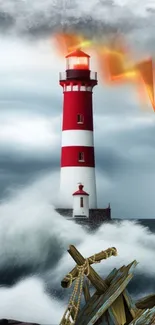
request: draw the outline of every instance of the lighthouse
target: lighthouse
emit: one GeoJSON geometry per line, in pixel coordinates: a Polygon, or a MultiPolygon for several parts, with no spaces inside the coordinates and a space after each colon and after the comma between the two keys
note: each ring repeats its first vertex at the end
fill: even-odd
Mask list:
{"type": "Polygon", "coordinates": [[[62,126],[61,158],[60,167],[60,181],[59,202],[59,206],[56,207],[56,211],[63,216],[81,223],[85,225],[89,223],[90,227],[94,228],[106,220],[111,220],[111,209],[109,204],[107,208],[97,208],[97,201],[95,167],[94,132],[93,119],[93,90],[97,83],[97,73],[90,71],[90,56],[80,49],[78,49],[66,55],[66,71],[61,73],[59,81],[63,91],[63,103],[62,126]]]}
{"type": "Polygon", "coordinates": [[[85,190],[89,195],[89,208],[93,209],[97,209],[96,181],[95,172],[94,136],[93,131],[93,110],[92,95],[94,86],[97,85],[97,73],[90,72],[90,56],[79,49],[74,51],[66,56],[66,73],[60,73],[60,84],[63,89],[63,109],[62,132],[61,161],[60,184],[60,196],[65,205],[72,208],[72,195],[75,191],[78,183],[83,183],[85,190]]]}

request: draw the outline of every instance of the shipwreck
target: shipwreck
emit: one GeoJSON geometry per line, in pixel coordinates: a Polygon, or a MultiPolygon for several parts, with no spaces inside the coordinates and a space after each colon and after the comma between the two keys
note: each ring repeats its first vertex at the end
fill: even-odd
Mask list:
{"type": "Polygon", "coordinates": [[[117,256],[117,250],[113,247],[85,259],[75,247],[71,245],[68,251],[76,263],[76,265],[73,270],[69,272],[61,282],[61,286],[64,288],[68,288],[72,286],[74,281],[75,281],[73,290],[66,310],[59,325],[137,325],[151,325],[155,324],[155,295],[149,296],[135,303],[128,291],[127,287],[133,276],[134,270],[137,264],[136,260],[129,264],[118,269],[114,268],[110,274],[103,280],[98,273],[97,273],[90,264],[99,263],[104,259],[106,259],[112,256],[117,256]],[[82,294],[86,302],[81,307],[81,302],[82,294]],[[90,290],[93,286],[95,292],[91,295],[90,290]]]}
{"type": "MultiPolygon", "coordinates": [[[[95,263],[99,263],[103,260],[113,256],[117,256],[117,249],[113,247],[103,251],[88,258],[84,258],[76,248],[75,246],[71,245],[68,250],[69,253],[76,263],[75,267],[67,274],[61,282],[61,286],[66,289],[73,286],[73,290],[68,305],[60,323],[60,325],[134,325],[155,325],[155,294],[150,295],[136,302],[134,302],[128,291],[127,287],[134,275],[134,271],[137,264],[136,260],[129,264],[118,269],[114,268],[110,274],[104,279],[95,271],[91,265],[95,263]],[[84,303],[81,302],[83,297],[84,303]]],[[[0,321],[0,325],[38,325],[36,324],[28,323],[12,320],[2,319],[0,321]]],[[[51,325],[55,325],[51,320],[51,325]]]]}

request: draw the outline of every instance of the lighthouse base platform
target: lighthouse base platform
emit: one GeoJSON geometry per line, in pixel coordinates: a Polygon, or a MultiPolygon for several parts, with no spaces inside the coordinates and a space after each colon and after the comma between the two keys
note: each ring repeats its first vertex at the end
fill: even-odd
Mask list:
{"type": "Polygon", "coordinates": [[[57,208],[56,211],[59,214],[64,217],[68,220],[70,220],[79,224],[87,226],[91,229],[95,229],[99,227],[105,222],[107,222],[111,220],[111,209],[109,206],[108,208],[100,209],[90,209],[89,212],[89,218],[84,217],[82,216],[78,216],[73,218],[73,209],[65,208],[57,208]]]}

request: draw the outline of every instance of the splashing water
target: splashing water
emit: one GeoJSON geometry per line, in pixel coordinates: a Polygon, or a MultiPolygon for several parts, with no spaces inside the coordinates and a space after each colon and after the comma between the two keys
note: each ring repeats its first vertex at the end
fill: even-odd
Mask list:
{"type": "Polygon", "coordinates": [[[71,270],[74,265],[73,261],[67,252],[69,244],[75,245],[80,251],[86,257],[112,246],[116,247],[119,255],[102,262],[94,267],[101,275],[105,276],[115,267],[119,267],[130,262],[135,259],[139,262],[136,272],[148,276],[155,277],[155,267],[154,253],[155,245],[155,235],[146,228],[135,222],[125,221],[109,224],[105,224],[92,235],[80,226],[73,223],[60,216],[55,212],[50,199],[54,195],[51,191],[52,178],[48,176],[44,178],[19,192],[14,193],[9,201],[1,203],[0,210],[0,281],[1,285],[0,292],[0,318],[12,318],[24,321],[30,321],[43,324],[58,324],[64,310],[64,302],[47,293],[48,287],[60,289],[60,283],[62,278],[71,270]]]}

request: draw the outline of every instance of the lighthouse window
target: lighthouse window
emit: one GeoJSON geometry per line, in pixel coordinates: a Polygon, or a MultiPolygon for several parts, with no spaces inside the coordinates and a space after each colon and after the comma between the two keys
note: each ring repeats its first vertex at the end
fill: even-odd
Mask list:
{"type": "Polygon", "coordinates": [[[80,207],[83,208],[84,206],[83,197],[80,197],[80,207]]]}
{"type": "Polygon", "coordinates": [[[78,85],[73,85],[72,91],[73,90],[74,91],[78,91],[78,85]]]}
{"type": "Polygon", "coordinates": [[[80,86],[80,91],[86,91],[86,86],[80,86]]]}
{"type": "Polygon", "coordinates": [[[79,160],[78,158],[79,162],[84,162],[84,152],[79,152],[79,160]]]}
{"type": "Polygon", "coordinates": [[[71,85],[67,85],[69,86],[66,86],[66,91],[71,91],[71,85]]]}
{"type": "Polygon", "coordinates": [[[79,124],[83,124],[84,122],[84,116],[82,114],[78,114],[77,117],[77,123],[79,124]]]}

